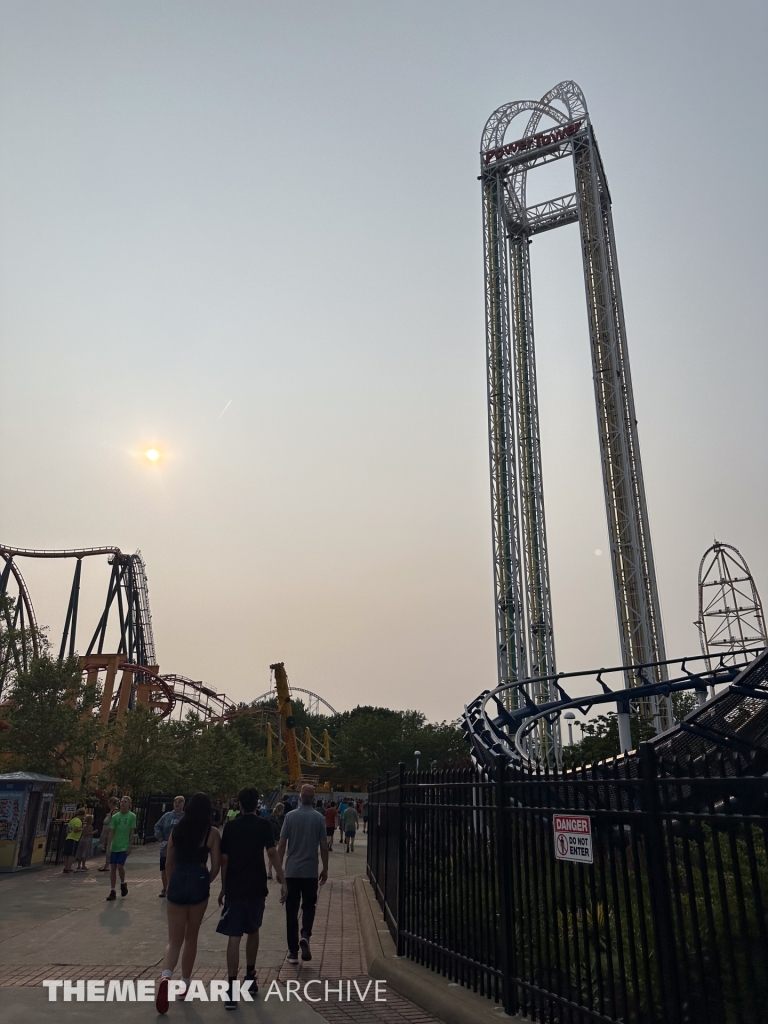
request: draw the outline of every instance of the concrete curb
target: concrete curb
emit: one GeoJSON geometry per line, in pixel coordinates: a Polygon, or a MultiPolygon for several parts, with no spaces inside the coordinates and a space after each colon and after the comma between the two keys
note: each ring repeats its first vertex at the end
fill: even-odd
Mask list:
{"type": "Polygon", "coordinates": [[[391,988],[445,1024],[488,1024],[500,1020],[522,1022],[522,1018],[507,1016],[499,1005],[407,959],[397,957],[395,944],[383,919],[381,910],[373,895],[372,887],[364,876],[356,876],[354,885],[368,974],[373,978],[385,980],[391,988]]]}

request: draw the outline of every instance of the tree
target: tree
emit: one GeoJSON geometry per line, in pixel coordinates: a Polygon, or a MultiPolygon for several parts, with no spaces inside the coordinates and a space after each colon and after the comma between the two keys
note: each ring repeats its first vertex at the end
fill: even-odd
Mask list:
{"type": "MultiPolygon", "coordinates": [[[[418,746],[413,749],[420,749],[422,754],[420,765],[423,770],[431,765],[438,769],[468,769],[471,765],[470,748],[463,731],[457,722],[425,723],[416,739],[418,746]]],[[[409,758],[413,758],[412,751],[409,758]]]]}
{"type": "Polygon", "coordinates": [[[280,781],[274,767],[264,756],[249,749],[242,742],[235,731],[222,724],[217,724],[200,730],[181,746],[179,752],[182,773],[187,791],[199,791],[207,793],[212,799],[223,799],[232,797],[243,787],[252,786],[263,792],[275,786],[280,781]]]}
{"type": "Polygon", "coordinates": [[[362,713],[351,716],[337,735],[334,756],[335,763],[341,774],[362,781],[374,779],[387,772],[396,770],[403,752],[406,728],[402,716],[396,712],[373,714],[366,709],[362,713]]]}
{"type": "Polygon", "coordinates": [[[224,724],[207,726],[195,713],[189,713],[184,721],[164,721],[143,705],[139,705],[127,713],[120,731],[115,733],[107,752],[107,762],[100,776],[101,785],[112,785],[138,793],[151,791],[170,792],[204,792],[214,799],[231,799],[243,786],[253,786],[264,792],[279,782],[274,766],[259,751],[251,749],[242,741],[236,729],[224,724]]]}
{"type": "Polygon", "coordinates": [[[144,705],[138,705],[127,713],[123,722],[112,729],[107,750],[107,762],[101,773],[100,780],[103,785],[115,784],[119,789],[138,793],[152,791],[168,792],[177,788],[182,776],[179,754],[179,741],[167,724],[144,705]]]}
{"type": "Polygon", "coordinates": [[[334,759],[342,775],[362,781],[368,781],[398,770],[399,763],[403,761],[409,769],[415,768],[415,750],[421,751],[420,766],[423,771],[432,765],[437,768],[469,767],[469,749],[461,731],[455,723],[426,723],[424,714],[416,711],[395,711],[387,708],[358,707],[342,716],[336,739],[334,759]]]}
{"type": "Polygon", "coordinates": [[[699,706],[699,698],[697,693],[692,690],[687,691],[679,691],[672,694],[673,713],[677,722],[680,722],[699,706]]]}
{"type": "Polygon", "coordinates": [[[240,714],[231,719],[228,727],[243,745],[253,753],[264,754],[266,749],[266,734],[260,721],[252,715],[246,714],[240,714]]]}
{"type": "Polygon", "coordinates": [[[96,745],[101,733],[100,725],[89,712],[98,693],[84,679],[77,657],[58,660],[46,654],[32,659],[27,670],[16,673],[9,695],[9,730],[0,733],[0,750],[6,753],[12,769],[33,772],[70,779],[75,791],[80,791],[96,752],[96,745]]]}
{"type": "MultiPolygon", "coordinates": [[[[582,740],[564,749],[564,762],[568,768],[592,763],[616,756],[620,753],[618,722],[617,715],[613,712],[606,715],[600,715],[582,725],[582,740]]],[[[632,742],[635,749],[645,740],[649,739],[655,735],[653,723],[634,715],[630,719],[632,742]]]]}

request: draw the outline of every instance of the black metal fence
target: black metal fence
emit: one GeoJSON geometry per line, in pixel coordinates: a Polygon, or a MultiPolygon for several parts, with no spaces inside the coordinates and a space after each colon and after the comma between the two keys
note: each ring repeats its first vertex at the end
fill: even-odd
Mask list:
{"type": "MultiPolygon", "coordinates": [[[[587,771],[526,770],[498,762],[495,779],[469,771],[394,774],[369,788],[368,874],[400,953],[532,1020],[574,1024],[764,1024],[768,1012],[768,779],[750,772],[749,758],[739,757],[711,764],[675,761],[659,763],[650,745],[642,746],[638,772],[619,760],[595,778],[587,771]],[[588,820],[589,838],[574,840],[583,855],[582,863],[557,859],[555,824],[587,827],[569,816],[588,820]]],[[[577,856],[566,838],[560,849],[577,856]]]]}
{"type": "Polygon", "coordinates": [[[49,824],[46,840],[46,844],[44,858],[44,863],[53,863],[57,866],[64,858],[64,846],[68,825],[68,821],[58,819],[54,819],[49,824]]]}

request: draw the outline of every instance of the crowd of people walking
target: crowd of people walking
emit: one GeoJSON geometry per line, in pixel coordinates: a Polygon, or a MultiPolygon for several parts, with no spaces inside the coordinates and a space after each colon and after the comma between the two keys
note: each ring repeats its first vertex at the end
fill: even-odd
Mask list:
{"type": "MultiPolygon", "coordinates": [[[[295,965],[312,959],[311,939],[319,888],[328,880],[327,812],[315,806],[315,789],[309,785],[302,786],[297,807],[292,808],[289,796],[273,810],[259,804],[259,793],[250,787],[239,792],[237,803],[227,810],[222,835],[214,826],[211,802],[204,794],[195,794],[184,808],[178,797],[173,810],[182,814],[174,824],[168,814],[159,820],[155,833],[167,844],[164,861],[164,894],[167,898],[169,936],[156,998],[157,1011],[163,1015],[169,1008],[173,974],[181,957],[181,981],[172,994],[183,1000],[190,983],[197,951],[197,940],[210,895],[210,885],[221,875],[218,903],[222,910],[216,931],[227,936],[226,956],[228,979],[225,1008],[235,1009],[241,991],[251,998],[257,993],[256,960],[268,889],[268,878],[275,875],[280,886],[280,901],[286,910],[287,963],[295,965]],[[242,936],[246,935],[244,982],[238,982],[242,936]]],[[[349,829],[356,812],[355,807],[346,807],[342,826],[349,829]]]]}
{"type": "MultiPolygon", "coordinates": [[[[214,808],[208,796],[200,792],[187,799],[175,796],[172,809],[162,814],[154,826],[154,835],[159,845],[160,897],[167,901],[168,938],[156,993],[157,1012],[167,1013],[171,999],[183,1000],[189,987],[197,953],[198,936],[208,906],[211,885],[220,877],[218,902],[221,912],[216,931],[227,937],[226,959],[228,978],[225,1007],[234,1010],[242,993],[246,999],[256,995],[256,960],[270,879],[277,878],[286,916],[287,963],[295,965],[312,959],[311,941],[319,890],[328,879],[329,855],[333,850],[336,829],[345,853],[353,854],[359,825],[367,832],[367,801],[362,799],[316,800],[314,786],[304,785],[298,794],[287,794],[271,808],[261,801],[256,788],[244,788],[227,808],[214,808]],[[245,934],[245,981],[238,982],[242,940],[245,934]],[[180,960],[180,980],[173,979],[180,960]]],[[[117,900],[116,883],[119,875],[121,899],[128,895],[126,864],[134,844],[137,822],[130,796],[110,797],[98,837],[105,861],[97,870],[110,872],[109,902],[117,900]]],[[[81,806],[67,825],[64,873],[87,869],[84,861],[92,855],[94,840],[93,817],[81,806]]]]}
{"type": "Polygon", "coordinates": [[[328,851],[332,851],[336,828],[339,828],[339,842],[344,844],[346,853],[354,853],[354,845],[356,834],[362,818],[363,824],[363,832],[367,831],[367,801],[360,800],[349,802],[341,800],[338,805],[332,800],[324,810],[328,851]]]}

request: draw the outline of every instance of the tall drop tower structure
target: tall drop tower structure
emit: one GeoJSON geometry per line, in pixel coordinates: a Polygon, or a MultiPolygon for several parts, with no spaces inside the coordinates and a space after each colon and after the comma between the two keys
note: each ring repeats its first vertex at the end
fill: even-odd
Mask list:
{"type": "MultiPolygon", "coordinates": [[[[499,683],[519,682],[529,698],[542,701],[551,697],[549,682],[525,682],[556,674],[542,479],[529,247],[535,235],[571,223],[579,223],[584,272],[602,468],[622,660],[628,667],[666,659],[644,488],[609,192],[606,177],[583,93],[575,82],[563,81],[537,101],[525,100],[506,104],[491,114],[482,134],[480,175],[483,205],[489,427],[499,683]],[[566,157],[573,160],[575,191],[528,207],[527,174],[535,168],[566,157]],[[507,143],[509,125],[522,113],[528,117],[523,136],[507,143]]],[[[662,730],[671,724],[665,699],[641,708],[662,730]]],[[[662,671],[648,670],[645,681],[663,678],[662,671]]],[[[627,687],[643,681],[628,671],[627,687]]]]}

